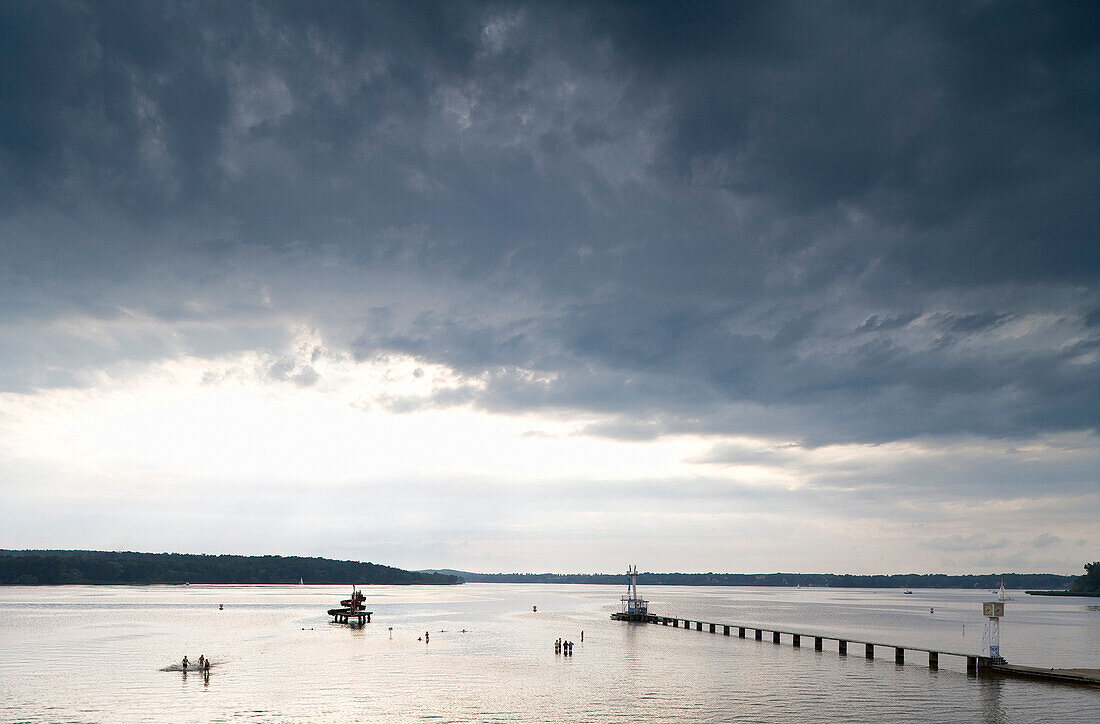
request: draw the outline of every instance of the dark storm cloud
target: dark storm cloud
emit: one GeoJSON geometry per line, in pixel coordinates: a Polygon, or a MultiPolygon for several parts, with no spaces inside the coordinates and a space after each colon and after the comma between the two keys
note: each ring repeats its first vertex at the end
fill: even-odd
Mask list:
{"type": "MultiPolygon", "coordinates": [[[[998,3],[412,3],[13,3],[0,6],[0,303],[5,319],[0,384],[12,391],[81,383],[82,371],[118,360],[214,354],[261,347],[273,352],[269,377],[309,386],[318,373],[296,357],[284,363],[288,319],[318,328],[327,344],[361,360],[399,352],[450,366],[476,383],[440,392],[433,405],[476,403],[491,410],[582,409],[605,416],[589,432],[630,439],[676,432],[757,433],[807,441],[881,441],[928,434],[1022,435],[1096,427],[1100,408],[1097,129],[1100,125],[1098,11],[1090,4],[998,3]],[[385,278],[427,290],[410,300],[380,299],[385,278]],[[106,319],[96,335],[73,335],[57,320],[106,319]]],[[[413,409],[421,402],[393,400],[393,409],[413,409]]]]}

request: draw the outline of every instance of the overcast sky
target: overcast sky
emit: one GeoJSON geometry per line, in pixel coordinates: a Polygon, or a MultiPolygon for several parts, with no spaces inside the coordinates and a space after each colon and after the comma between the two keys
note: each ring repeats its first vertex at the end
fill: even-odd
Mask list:
{"type": "Polygon", "coordinates": [[[0,2],[0,547],[307,555],[484,571],[653,571],[1078,572],[1100,553],[1100,42],[1097,3],[931,2],[578,3],[24,2],[0,2]]]}

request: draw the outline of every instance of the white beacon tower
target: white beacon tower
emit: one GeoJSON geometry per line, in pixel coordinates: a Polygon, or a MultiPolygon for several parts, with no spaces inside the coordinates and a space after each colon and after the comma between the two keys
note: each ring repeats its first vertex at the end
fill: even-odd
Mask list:
{"type": "Polygon", "coordinates": [[[996,663],[1006,663],[1000,652],[999,631],[999,623],[1004,614],[1004,603],[999,601],[983,602],[983,614],[987,619],[983,633],[982,648],[982,655],[990,658],[996,663]]]}

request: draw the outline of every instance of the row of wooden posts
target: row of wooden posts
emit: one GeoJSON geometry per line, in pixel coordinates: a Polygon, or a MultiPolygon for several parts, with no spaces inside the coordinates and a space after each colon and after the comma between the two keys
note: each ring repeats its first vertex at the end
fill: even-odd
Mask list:
{"type": "Polygon", "coordinates": [[[839,637],[797,633],[761,627],[720,624],[677,618],[649,615],[648,621],[655,624],[678,627],[691,630],[693,624],[696,631],[703,631],[703,627],[707,626],[710,633],[716,634],[720,626],[723,635],[730,636],[735,628],[739,638],[747,638],[747,632],[754,632],[754,639],[762,642],[765,632],[770,632],[772,643],[780,645],[782,636],[788,636],[794,648],[800,647],[802,638],[813,638],[815,651],[822,651],[824,640],[837,641],[839,655],[848,655],[848,643],[864,645],[864,656],[868,659],[875,659],[875,646],[894,648],[894,659],[896,664],[905,664],[905,650],[925,652],[928,656],[928,667],[933,670],[938,669],[940,655],[957,656],[966,659],[967,672],[973,674],[980,668],[987,668],[992,662],[991,658],[971,654],[902,646],[853,640],[839,637]]]}

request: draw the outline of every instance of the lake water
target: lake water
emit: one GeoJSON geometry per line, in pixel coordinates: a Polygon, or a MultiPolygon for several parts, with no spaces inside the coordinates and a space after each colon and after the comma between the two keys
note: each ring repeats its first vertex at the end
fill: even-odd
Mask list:
{"type": "MultiPolygon", "coordinates": [[[[871,662],[855,644],[840,658],[834,641],[815,653],[812,638],[796,650],[785,636],[781,645],[684,629],[610,621],[625,586],[468,584],[454,587],[367,587],[373,622],[359,629],[331,623],[325,611],[350,593],[348,588],[326,586],[0,587],[0,722],[332,722],[355,721],[404,722],[655,722],[702,721],[1100,722],[1100,689],[965,674],[964,661],[941,656],[940,671],[929,671],[924,653],[911,652],[904,666],[894,665],[892,651],[880,648],[871,662]],[[160,671],[186,654],[193,660],[203,653],[217,664],[209,676],[160,671]],[[575,642],[573,657],[554,655],[553,641],[561,637],[575,642]],[[417,641],[430,630],[430,642],[417,641]]],[[[977,653],[981,645],[983,592],[917,589],[912,596],[893,590],[659,587],[641,589],[654,613],[711,621],[773,626],[882,642],[977,653]]],[[[1002,624],[1002,650],[1009,662],[1048,667],[1100,667],[1100,608],[1083,599],[1034,598],[1015,591],[1002,624]]]]}

